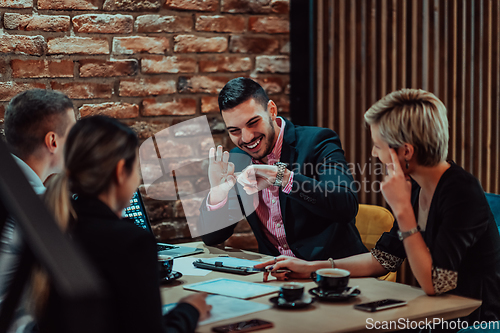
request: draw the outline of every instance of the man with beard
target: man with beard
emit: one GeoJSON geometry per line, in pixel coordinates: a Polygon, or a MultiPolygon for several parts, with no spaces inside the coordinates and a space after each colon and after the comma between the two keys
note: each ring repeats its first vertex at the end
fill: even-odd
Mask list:
{"type": "Polygon", "coordinates": [[[237,223],[246,216],[258,242],[259,252],[274,256],[285,255],[310,260],[342,258],[367,251],[361,241],[355,222],[358,206],[357,196],[351,186],[353,179],[349,172],[338,135],[330,129],[298,126],[277,115],[277,106],[267,95],[262,87],[253,80],[241,77],[229,81],[220,92],[218,100],[222,116],[232,141],[237,146],[230,153],[222,151],[222,146],[210,149],[209,178],[211,190],[201,207],[200,224],[216,231],[203,235],[202,239],[208,246],[222,243],[231,236],[237,223]]]}

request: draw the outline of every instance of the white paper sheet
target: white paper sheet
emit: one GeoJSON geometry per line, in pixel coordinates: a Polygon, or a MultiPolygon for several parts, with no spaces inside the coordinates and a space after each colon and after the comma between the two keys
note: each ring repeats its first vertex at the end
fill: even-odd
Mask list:
{"type": "Polygon", "coordinates": [[[279,286],[264,285],[264,283],[255,283],[236,280],[220,278],[183,286],[184,289],[210,293],[211,294],[215,294],[245,299],[268,294],[279,291],[279,286]]]}
{"type": "MultiPolygon", "coordinates": [[[[205,325],[219,321],[241,316],[252,313],[269,309],[272,306],[264,304],[228,297],[217,295],[209,295],[206,299],[207,304],[212,305],[212,309],[209,318],[199,323],[199,325],[205,325]]],[[[163,305],[163,314],[167,313],[175,307],[177,303],[163,305]]]]}
{"type": "Polygon", "coordinates": [[[177,271],[187,276],[205,276],[211,272],[211,270],[207,270],[194,267],[193,263],[194,261],[199,259],[200,258],[188,257],[183,257],[179,258],[175,258],[174,260],[173,271],[177,271]]]}

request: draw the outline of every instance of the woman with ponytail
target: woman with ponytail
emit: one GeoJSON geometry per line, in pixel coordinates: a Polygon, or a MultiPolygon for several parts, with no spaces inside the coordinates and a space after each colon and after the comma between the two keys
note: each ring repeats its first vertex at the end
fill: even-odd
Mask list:
{"type": "MultiPolygon", "coordinates": [[[[204,319],[208,314],[210,307],[205,301],[206,294],[195,294],[180,300],[178,306],[166,316],[162,316],[157,265],[156,241],[151,234],[137,227],[130,220],[121,220],[121,212],[129,205],[129,201],[140,182],[138,151],[138,139],[132,130],[115,120],[107,117],[97,116],[83,119],[76,124],[69,133],[65,147],[65,170],[51,179],[45,195],[45,200],[61,229],[71,237],[83,250],[97,269],[106,283],[112,299],[111,304],[113,332],[194,332],[199,318],[204,319]]],[[[66,331],[60,314],[64,306],[46,275],[40,270],[36,270],[33,280],[33,301],[40,331],[54,333],[66,331]]]]}

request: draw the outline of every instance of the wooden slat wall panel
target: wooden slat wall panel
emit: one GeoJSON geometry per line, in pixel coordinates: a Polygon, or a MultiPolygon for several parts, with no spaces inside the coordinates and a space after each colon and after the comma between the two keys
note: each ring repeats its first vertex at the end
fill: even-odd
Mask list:
{"type": "Polygon", "coordinates": [[[449,157],[477,177],[487,192],[500,193],[500,0],[484,0],[319,0],[316,9],[317,35],[317,126],[332,128],[340,135],[348,162],[353,163],[352,169],[360,188],[359,196],[362,203],[384,204],[378,185],[382,176],[379,164],[371,156],[371,139],[369,131],[364,125],[363,114],[369,106],[389,92],[405,87],[426,89],[437,95],[447,106],[450,125],[449,157]]]}

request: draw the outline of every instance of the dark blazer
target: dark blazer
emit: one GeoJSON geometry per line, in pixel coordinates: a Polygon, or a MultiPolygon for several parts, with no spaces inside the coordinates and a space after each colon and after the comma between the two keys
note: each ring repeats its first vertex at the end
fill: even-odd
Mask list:
{"type": "MultiPolygon", "coordinates": [[[[295,255],[299,258],[310,260],[333,258],[340,258],[356,254],[368,252],[361,241],[359,233],[355,226],[355,219],[358,209],[357,195],[351,188],[353,179],[349,172],[338,135],[333,130],[322,128],[297,126],[285,119],[286,124],[280,162],[289,163],[288,169],[294,172],[292,192],[286,194],[280,190],[279,196],[281,212],[284,223],[288,245],[295,255]]],[[[237,222],[245,216],[242,212],[247,211],[247,219],[255,235],[261,253],[277,256],[279,252],[268,239],[263,231],[264,227],[255,212],[248,203],[252,201],[238,184],[230,191],[226,205],[215,211],[207,211],[206,200],[201,204],[200,225],[204,230],[222,221],[228,226],[219,230],[202,236],[203,241],[208,245],[215,245],[223,242],[232,235],[237,222]]],[[[231,151],[230,159],[235,165],[235,172],[241,171],[251,163],[251,158],[238,147],[231,151]]]]}
{"type": "MultiPolygon", "coordinates": [[[[194,332],[199,316],[198,311],[190,304],[182,303],[166,316],[162,316],[158,267],[157,258],[156,242],[152,234],[134,225],[132,221],[118,218],[107,205],[95,198],[79,197],[73,204],[78,220],[71,232],[72,237],[81,248],[95,266],[106,284],[111,298],[111,310],[110,321],[113,325],[109,332],[123,333],[152,332],[194,332]]],[[[64,304],[53,287],[46,312],[39,324],[40,332],[65,332],[61,318],[61,313],[64,313],[64,304]]]]}

